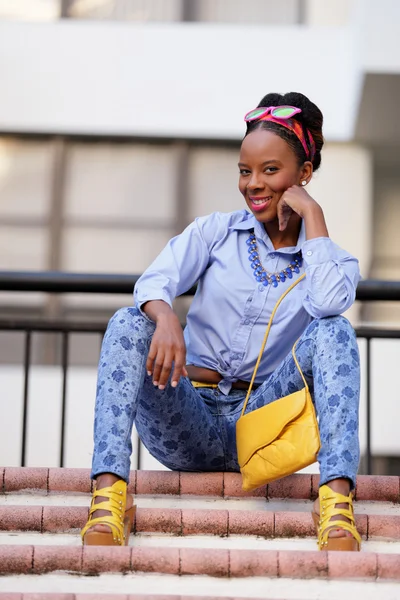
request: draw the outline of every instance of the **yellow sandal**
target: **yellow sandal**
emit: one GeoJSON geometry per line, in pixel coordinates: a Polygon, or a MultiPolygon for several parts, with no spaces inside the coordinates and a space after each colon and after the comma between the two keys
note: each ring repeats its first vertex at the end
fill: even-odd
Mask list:
{"type": "Polygon", "coordinates": [[[89,518],[86,524],[81,531],[82,543],[85,545],[115,545],[117,546],[128,545],[129,539],[129,535],[132,529],[133,521],[136,509],[134,505],[126,511],[127,485],[125,481],[119,480],[111,486],[103,488],[94,492],[89,513],[89,518]],[[110,528],[110,532],[102,532],[93,530],[87,531],[97,524],[100,525],[105,525],[110,528]],[[98,510],[106,510],[112,513],[108,516],[92,518],[92,514],[98,510]],[[94,504],[95,498],[99,496],[108,498],[108,500],[94,504]]]}
{"type": "Polygon", "coordinates": [[[361,547],[361,538],[356,528],[355,524],[353,508],[353,495],[351,492],[348,497],[333,491],[328,485],[324,485],[319,489],[320,511],[320,516],[313,510],[312,515],[316,528],[318,539],[318,545],[320,550],[337,551],[359,551],[361,547]],[[334,528],[338,528],[349,532],[352,537],[329,537],[329,533],[334,528]],[[348,519],[350,522],[343,520],[331,521],[330,519],[336,514],[348,519]],[[345,503],[349,505],[349,509],[343,508],[335,508],[338,503],[345,503]]]}

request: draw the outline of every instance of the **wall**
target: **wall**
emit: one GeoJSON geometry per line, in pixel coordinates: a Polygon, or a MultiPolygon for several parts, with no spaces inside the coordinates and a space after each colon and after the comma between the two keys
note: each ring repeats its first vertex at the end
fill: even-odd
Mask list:
{"type": "Polygon", "coordinates": [[[274,90],[282,91],[301,90],[321,106],[325,116],[325,135],[329,141],[346,141],[352,136],[362,75],[356,63],[352,34],[346,27],[250,26],[203,24],[136,24],[69,21],[46,24],[0,22],[0,77],[3,91],[0,100],[0,131],[130,135],[240,139],[243,133],[242,115],[255,106],[266,92],[274,90]],[[299,69],[295,58],[300,48],[305,69],[299,69]],[[277,51],[266,54],[266,46],[277,51]]]}

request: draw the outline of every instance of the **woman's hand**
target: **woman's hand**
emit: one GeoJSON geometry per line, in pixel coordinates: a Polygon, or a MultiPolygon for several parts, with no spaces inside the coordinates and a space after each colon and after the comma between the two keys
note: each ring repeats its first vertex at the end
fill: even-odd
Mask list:
{"type": "Polygon", "coordinates": [[[285,230],[291,216],[293,212],[297,214],[302,218],[304,218],[307,211],[314,205],[318,206],[314,199],[307,193],[305,189],[297,185],[294,185],[286,190],[281,197],[277,206],[277,212],[279,224],[279,230],[281,231],[285,230]]]}
{"type": "Polygon", "coordinates": [[[286,190],[281,197],[277,206],[277,213],[279,224],[279,230],[284,232],[292,214],[295,213],[300,216],[304,220],[306,228],[306,238],[307,240],[319,237],[329,237],[322,209],[318,203],[307,193],[305,189],[297,185],[294,185],[286,190]]]}
{"type": "Polygon", "coordinates": [[[166,302],[160,301],[150,301],[144,305],[143,309],[156,323],[156,329],[151,343],[146,364],[147,374],[153,377],[153,384],[163,391],[167,383],[173,366],[174,367],[171,379],[171,383],[172,387],[176,387],[181,376],[187,377],[187,372],[185,367],[186,357],[186,348],[182,328],[176,315],[166,302]]]}

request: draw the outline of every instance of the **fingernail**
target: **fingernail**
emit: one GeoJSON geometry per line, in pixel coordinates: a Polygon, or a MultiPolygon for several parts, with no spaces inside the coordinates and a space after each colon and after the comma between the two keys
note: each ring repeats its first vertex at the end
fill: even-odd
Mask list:
{"type": "Polygon", "coordinates": [[[152,375],[152,372],[151,371],[147,371],[147,375],[150,376],[152,375]]]}
{"type": "Polygon", "coordinates": [[[164,390],[165,389],[165,385],[159,385],[159,390],[164,390]]]}
{"type": "Polygon", "coordinates": [[[174,389],[177,385],[177,382],[175,381],[174,380],[171,384],[171,385],[174,389]]]}
{"type": "Polygon", "coordinates": [[[156,388],[158,386],[158,382],[156,381],[154,381],[153,384],[156,388]]]}

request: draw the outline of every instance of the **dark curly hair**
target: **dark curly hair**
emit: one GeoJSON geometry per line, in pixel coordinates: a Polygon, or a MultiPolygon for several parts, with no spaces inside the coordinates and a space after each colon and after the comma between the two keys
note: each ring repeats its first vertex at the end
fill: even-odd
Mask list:
{"type": "MultiPolygon", "coordinates": [[[[312,161],[314,172],[318,169],[321,163],[321,152],[324,142],[322,131],[323,119],[323,115],[319,108],[304,95],[296,92],[291,92],[286,94],[271,93],[264,96],[258,105],[266,107],[273,106],[291,105],[301,109],[301,113],[296,114],[293,118],[300,122],[304,129],[308,129],[312,134],[316,148],[315,155],[312,161]]],[[[293,132],[278,124],[270,121],[252,121],[247,123],[246,136],[256,129],[263,129],[272,131],[287,142],[296,155],[300,165],[309,160],[300,141],[293,132]]],[[[308,137],[305,136],[306,140],[308,144],[308,137]]]]}

